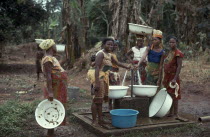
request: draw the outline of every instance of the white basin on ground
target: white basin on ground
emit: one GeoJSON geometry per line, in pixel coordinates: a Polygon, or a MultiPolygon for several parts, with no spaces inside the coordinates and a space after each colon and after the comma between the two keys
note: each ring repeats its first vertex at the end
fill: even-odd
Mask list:
{"type": "Polygon", "coordinates": [[[171,97],[167,92],[165,88],[163,89],[162,89],[156,94],[151,103],[149,107],[149,117],[162,117],[166,115],[169,111],[172,105],[172,103],[173,101],[171,97]]]}
{"type": "MultiPolygon", "coordinates": [[[[142,96],[151,97],[155,95],[157,90],[158,86],[150,85],[133,85],[133,94],[137,96],[142,96]]],[[[128,86],[131,87],[131,85],[128,86]]]]}
{"type": "Polygon", "coordinates": [[[129,87],[125,86],[109,86],[109,92],[108,97],[111,99],[119,99],[124,97],[127,93],[127,91],[129,87]]]}

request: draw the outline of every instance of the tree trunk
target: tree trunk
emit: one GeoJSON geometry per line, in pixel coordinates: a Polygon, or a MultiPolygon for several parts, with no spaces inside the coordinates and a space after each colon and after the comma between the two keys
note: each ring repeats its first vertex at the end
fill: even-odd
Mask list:
{"type": "Polygon", "coordinates": [[[66,47],[66,52],[67,50],[66,55],[68,60],[69,59],[70,61],[68,65],[72,64],[73,60],[72,51],[73,51],[72,42],[71,35],[71,31],[70,16],[70,9],[69,0],[64,0],[63,2],[62,17],[62,22],[63,26],[66,26],[66,44],[67,42],[66,47]]]}

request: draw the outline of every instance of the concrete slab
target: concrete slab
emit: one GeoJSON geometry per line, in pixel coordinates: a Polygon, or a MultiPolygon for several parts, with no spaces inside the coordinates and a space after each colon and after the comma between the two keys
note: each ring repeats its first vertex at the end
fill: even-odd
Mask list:
{"type": "Polygon", "coordinates": [[[120,135],[136,131],[143,131],[145,132],[153,130],[164,129],[173,128],[183,126],[187,124],[195,124],[196,122],[193,116],[189,115],[185,115],[184,118],[186,118],[190,121],[185,122],[181,122],[181,121],[170,117],[158,118],[152,118],[140,117],[138,118],[136,126],[132,128],[122,129],[116,128],[111,125],[111,118],[110,114],[108,112],[104,112],[104,118],[106,122],[107,120],[110,124],[107,124],[101,127],[91,126],[92,118],[91,113],[73,113],[73,114],[77,119],[79,123],[85,127],[85,129],[89,130],[89,131],[101,136],[101,137],[115,135],[120,135]]]}

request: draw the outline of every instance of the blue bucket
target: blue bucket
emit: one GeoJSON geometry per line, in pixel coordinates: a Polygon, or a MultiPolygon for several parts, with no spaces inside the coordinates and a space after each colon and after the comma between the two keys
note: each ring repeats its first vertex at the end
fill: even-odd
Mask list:
{"type": "Polygon", "coordinates": [[[130,128],[135,126],[136,125],[137,117],[138,113],[139,115],[139,111],[131,109],[113,109],[115,110],[111,110],[110,112],[112,120],[112,124],[114,127],[121,128],[130,128]]]}

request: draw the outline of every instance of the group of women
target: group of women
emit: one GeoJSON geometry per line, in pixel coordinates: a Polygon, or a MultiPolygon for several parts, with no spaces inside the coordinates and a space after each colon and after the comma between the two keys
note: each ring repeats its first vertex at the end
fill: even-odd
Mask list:
{"type": "MultiPolygon", "coordinates": [[[[135,69],[139,69],[140,71],[142,84],[152,85],[156,85],[161,86],[161,82],[162,83],[174,100],[170,115],[173,116],[173,115],[177,116],[178,110],[178,100],[181,98],[180,93],[180,87],[177,94],[175,94],[175,89],[170,87],[170,82],[172,86],[173,85],[180,85],[179,74],[181,69],[182,63],[183,53],[177,48],[178,40],[174,37],[170,38],[169,42],[169,46],[171,50],[167,53],[165,53],[163,48],[162,41],[162,32],[156,29],[153,34],[153,39],[152,44],[148,46],[144,46],[144,37],[138,35],[137,39],[136,46],[131,49],[126,55],[131,63],[133,64],[135,69]],[[129,56],[134,53],[134,57],[132,60],[129,56]],[[164,69],[164,78],[162,78],[162,73],[164,69]]],[[[109,84],[114,85],[119,85],[119,66],[127,69],[131,69],[131,65],[126,65],[118,61],[117,57],[115,52],[119,43],[120,42],[111,38],[107,38],[102,41],[102,49],[92,61],[92,67],[93,69],[88,71],[88,75],[90,80],[92,84],[92,90],[93,99],[91,109],[92,110],[93,124],[95,125],[99,124],[100,125],[106,123],[103,119],[102,110],[102,105],[104,101],[107,102],[108,100],[108,96],[109,84]],[[98,121],[96,120],[98,116],[98,121]]],[[[46,51],[44,56],[41,62],[42,70],[46,79],[46,86],[44,92],[45,97],[51,101],[55,98],[62,102],[65,105],[67,101],[67,72],[60,66],[66,61],[64,60],[60,62],[53,56],[56,54],[56,47],[55,42],[51,39],[47,39],[39,45],[40,48],[46,51]]],[[[49,129],[47,133],[49,137],[54,135],[54,129],[49,129]]],[[[65,125],[65,121],[61,124],[65,125]]]]}
{"type": "MultiPolygon", "coordinates": [[[[167,91],[171,96],[173,99],[173,103],[169,114],[167,115],[170,117],[172,116],[180,120],[186,120],[178,116],[178,100],[181,99],[180,88],[180,82],[179,75],[181,70],[183,54],[177,47],[178,43],[178,41],[176,37],[170,37],[168,44],[169,48],[166,49],[171,49],[167,52],[163,49],[162,38],[163,38],[162,33],[160,30],[155,30],[154,29],[153,34],[152,44],[148,46],[144,50],[145,46],[140,47],[140,51],[142,47],[144,51],[144,53],[140,55],[140,59],[136,61],[137,60],[134,61],[138,64],[134,67],[142,72],[146,71],[146,78],[145,84],[150,85],[157,85],[160,87],[165,87],[167,91]],[[147,62],[146,65],[142,63],[146,62],[147,62]]],[[[145,80],[142,76],[141,78],[141,82],[145,80]]],[[[135,56],[135,51],[134,53],[134,58],[135,56]]]]}
{"type": "Polygon", "coordinates": [[[170,37],[168,44],[169,48],[166,49],[171,49],[167,52],[165,52],[162,42],[162,37],[163,39],[162,32],[159,30],[155,30],[154,29],[153,34],[152,44],[146,47],[142,44],[138,44],[144,38],[138,38],[137,36],[137,43],[134,50],[134,46],[127,54],[127,57],[132,51],[134,55],[132,62],[133,63],[138,65],[135,65],[135,69],[141,73],[141,81],[143,81],[143,84],[150,85],[157,85],[160,87],[165,87],[167,91],[171,96],[173,99],[173,103],[169,114],[168,115],[169,117],[173,116],[180,120],[184,120],[178,116],[178,100],[181,99],[180,88],[180,82],[179,75],[181,70],[183,54],[177,47],[178,43],[178,41],[176,37],[170,37]],[[138,49],[138,52],[134,51],[138,49]],[[138,56],[138,59],[136,59],[136,56],[138,56]],[[142,54],[142,50],[144,51],[142,54]],[[145,80],[145,76],[146,74],[146,78],[145,80]]]}

